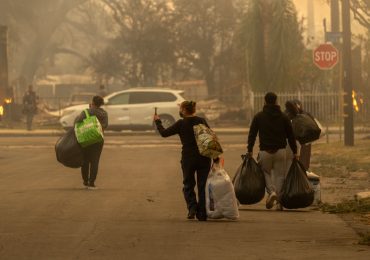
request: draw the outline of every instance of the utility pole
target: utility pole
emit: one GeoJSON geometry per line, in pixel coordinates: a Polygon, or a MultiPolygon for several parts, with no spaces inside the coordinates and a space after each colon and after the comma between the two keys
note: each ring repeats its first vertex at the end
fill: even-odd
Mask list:
{"type": "Polygon", "coordinates": [[[342,0],[342,17],[343,39],[343,78],[344,100],[344,142],[345,146],[354,146],[354,127],[352,91],[353,91],[352,84],[352,63],[351,32],[351,27],[350,4],[350,0],[342,0]]]}
{"type": "Polygon", "coordinates": [[[339,0],[332,0],[330,1],[331,11],[331,31],[334,32],[339,32],[340,30],[340,24],[339,15],[340,17],[339,8],[339,0]]]}
{"type": "Polygon", "coordinates": [[[7,96],[8,86],[8,71],[7,50],[7,27],[5,26],[0,25],[0,106],[2,106],[4,101],[7,96]]]}

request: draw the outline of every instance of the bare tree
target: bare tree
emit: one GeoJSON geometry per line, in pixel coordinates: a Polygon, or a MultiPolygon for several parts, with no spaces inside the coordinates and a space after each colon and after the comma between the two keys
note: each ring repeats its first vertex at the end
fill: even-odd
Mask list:
{"type": "Polygon", "coordinates": [[[370,29],[370,0],[351,0],[351,10],[352,10],[354,14],[354,18],[363,26],[369,29],[370,29]]]}

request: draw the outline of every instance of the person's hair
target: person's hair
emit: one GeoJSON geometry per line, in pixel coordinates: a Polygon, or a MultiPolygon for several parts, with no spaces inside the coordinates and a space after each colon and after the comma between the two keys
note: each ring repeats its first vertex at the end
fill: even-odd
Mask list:
{"type": "Polygon", "coordinates": [[[265,96],[264,98],[266,103],[266,104],[270,104],[271,105],[276,104],[277,100],[277,96],[276,94],[272,92],[268,92],[265,96]]]}
{"type": "Polygon", "coordinates": [[[292,115],[292,116],[296,116],[299,112],[298,108],[297,107],[295,102],[293,101],[287,101],[285,104],[286,112],[292,115]]]}
{"type": "Polygon", "coordinates": [[[100,107],[103,105],[104,105],[104,99],[100,96],[94,96],[92,100],[92,101],[95,106],[99,108],[100,107]]]}
{"type": "Polygon", "coordinates": [[[300,100],[296,99],[292,101],[294,102],[294,103],[297,108],[299,113],[302,113],[303,112],[303,108],[302,103],[300,100]]]}
{"type": "Polygon", "coordinates": [[[181,107],[184,108],[187,114],[194,114],[196,110],[196,102],[192,101],[184,101],[181,103],[181,107]]]}

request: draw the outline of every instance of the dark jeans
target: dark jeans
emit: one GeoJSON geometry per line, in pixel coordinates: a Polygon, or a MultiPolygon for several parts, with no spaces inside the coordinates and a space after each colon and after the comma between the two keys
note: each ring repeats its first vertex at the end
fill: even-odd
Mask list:
{"type": "Polygon", "coordinates": [[[33,113],[27,113],[26,116],[26,120],[27,130],[31,130],[32,128],[32,123],[34,115],[33,113]]]}
{"type": "Polygon", "coordinates": [[[183,173],[183,191],[184,195],[187,205],[188,210],[193,209],[197,209],[197,218],[206,218],[205,192],[205,188],[208,175],[210,170],[211,164],[211,159],[201,156],[189,157],[183,156],[181,162],[182,169],[183,173]],[[196,183],[198,190],[198,201],[197,203],[196,195],[194,190],[196,183]],[[195,172],[197,180],[195,182],[195,172]]]}
{"type": "Polygon", "coordinates": [[[311,144],[307,144],[309,145],[302,145],[300,151],[300,160],[304,166],[306,170],[308,170],[310,165],[311,149],[311,144]]]}
{"type": "Polygon", "coordinates": [[[81,170],[83,181],[93,185],[95,181],[97,176],[99,163],[101,154],[103,148],[104,142],[100,142],[102,143],[97,143],[89,146],[85,148],[83,148],[83,152],[84,160],[81,170]]]}

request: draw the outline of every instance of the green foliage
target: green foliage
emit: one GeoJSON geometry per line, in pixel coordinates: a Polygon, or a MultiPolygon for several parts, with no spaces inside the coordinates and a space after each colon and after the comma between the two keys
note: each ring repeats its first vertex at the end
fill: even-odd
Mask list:
{"type": "Polygon", "coordinates": [[[91,67],[94,73],[107,79],[113,77],[118,78],[132,86],[142,86],[155,85],[161,79],[165,78],[168,71],[168,67],[175,62],[174,54],[175,55],[172,29],[171,25],[173,20],[169,7],[165,2],[150,0],[105,0],[106,5],[112,10],[117,32],[115,36],[104,51],[93,52],[90,58],[97,62],[91,63],[91,67]],[[109,65],[109,59],[113,61],[109,65]]]}
{"type": "Polygon", "coordinates": [[[331,213],[337,213],[335,214],[344,213],[369,213],[370,211],[370,200],[359,201],[351,200],[346,200],[340,203],[334,204],[332,204],[324,203],[320,205],[320,209],[324,212],[331,213]]]}

